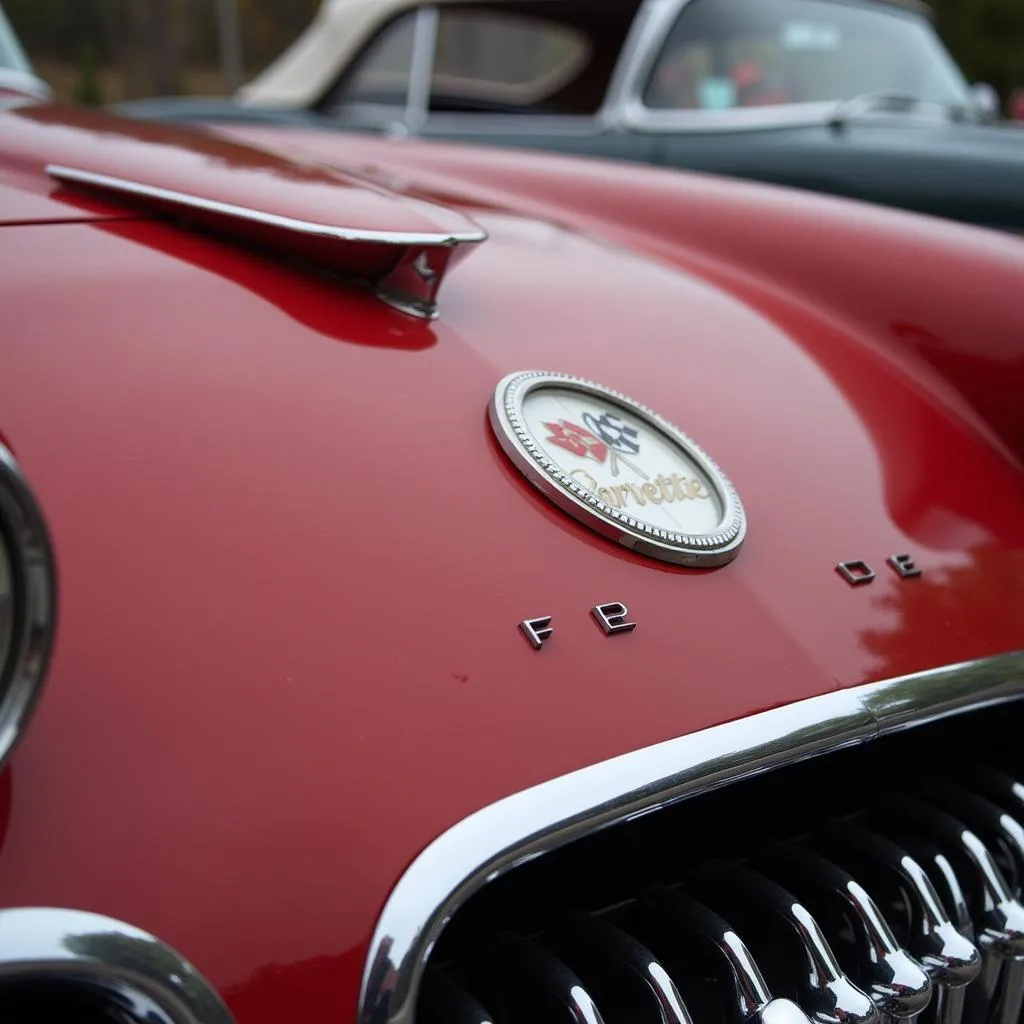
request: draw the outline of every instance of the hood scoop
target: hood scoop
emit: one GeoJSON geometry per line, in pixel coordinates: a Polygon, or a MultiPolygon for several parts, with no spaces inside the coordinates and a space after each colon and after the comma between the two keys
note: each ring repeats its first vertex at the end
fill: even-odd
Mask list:
{"type": "Polygon", "coordinates": [[[372,283],[381,299],[411,315],[435,318],[437,295],[446,271],[470,245],[484,240],[487,234],[471,220],[450,209],[395,194],[359,178],[313,163],[302,163],[200,132],[51,107],[30,107],[5,115],[8,157],[31,163],[65,187],[101,194],[105,199],[185,221],[190,225],[343,275],[372,283]]]}

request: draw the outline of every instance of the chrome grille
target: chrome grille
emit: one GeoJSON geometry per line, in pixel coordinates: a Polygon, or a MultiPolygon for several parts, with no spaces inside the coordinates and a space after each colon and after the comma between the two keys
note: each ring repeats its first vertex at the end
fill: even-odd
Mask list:
{"type": "MultiPolygon", "coordinates": [[[[426,988],[417,1020],[440,1023],[451,1018],[450,1001],[461,997],[478,1023],[521,1024],[563,1020],[666,1024],[749,1021],[784,1007],[790,1019],[801,1020],[796,1008],[816,1024],[883,1024],[920,1019],[929,1024],[1018,1024],[1024,992],[1024,909],[1018,900],[1024,869],[1024,810],[1014,778],[988,765],[966,767],[956,782],[928,781],[888,794],[847,815],[808,821],[808,831],[787,839],[753,834],[741,857],[710,857],[677,872],[644,872],[621,864],[645,854],[625,835],[630,854],[580,852],[639,880],[636,894],[609,906],[588,898],[589,885],[575,886],[571,862],[549,866],[553,876],[530,885],[541,904],[525,922],[520,913],[484,912],[436,953],[427,975],[448,993],[445,1001],[426,988]],[[544,894],[561,885],[576,897],[548,917],[544,894]]],[[[696,815],[678,815],[679,841],[716,811],[712,803],[696,815]]],[[[531,893],[517,884],[517,900],[531,901],[531,893]]]]}
{"type": "MultiPolygon", "coordinates": [[[[541,1024],[554,1021],[618,1024],[808,1024],[1020,1024],[1024,986],[1024,771],[1024,675],[1019,655],[830,696],[818,727],[800,705],[756,717],[767,723],[795,714],[789,757],[736,759],[708,739],[750,734],[750,720],[668,745],[657,756],[697,745],[705,760],[686,769],[687,790],[676,776],[624,793],[615,805],[597,802],[589,814],[563,818],[549,833],[524,831],[518,846],[496,851],[430,910],[404,949],[389,925],[411,882],[428,883],[444,855],[481,845],[525,804],[522,794],[466,820],[426,851],[394,892],[378,929],[364,986],[362,1022],[541,1024]],[[898,692],[913,684],[927,699],[916,711],[898,692]],[[392,970],[381,987],[373,975],[386,963],[392,970]],[[830,728],[835,742],[821,742],[830,728]]],[[[581,791],[616,777],[615,761],[558,781],[563,790],[581,791]]],[[[630,755],[620,763],[625,777],[634,778],[630,755]]]]}

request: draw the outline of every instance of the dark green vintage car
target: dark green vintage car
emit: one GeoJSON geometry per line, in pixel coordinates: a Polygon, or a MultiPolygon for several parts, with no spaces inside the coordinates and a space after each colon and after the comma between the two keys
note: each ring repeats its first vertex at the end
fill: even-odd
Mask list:
{"type": "Polygon", "coordinates": [[[278,61],[230,100],[159,99],[121,105],[133,116],[166,119],[291,122],[610,157],[750,178],[859,198],[1006,230],[1024,231],[1024,130],[996,120],[991,90],[970,86],[932,28],[926,7],[911,0],[433,0],[327,0],[310,28],[278,61]]]}

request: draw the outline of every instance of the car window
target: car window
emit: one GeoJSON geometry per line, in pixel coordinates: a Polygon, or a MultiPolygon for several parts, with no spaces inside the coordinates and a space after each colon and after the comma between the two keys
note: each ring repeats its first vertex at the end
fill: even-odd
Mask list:
{"type": "Polygon", "coordinates": [[[823,0],[695,0],[682,10],[655,65],[643,96],[647,106],[660,109],[724,109],[804,102],[838,101],[869,93],[900,93],[934,103],[968,105],[971,101],[966,81],[925,18],[911,11],[877,3],[853,3],[823,0]]]}
{"type": "MultiPolygon", "coordinates": [[[[437,33],[430,90],[430,109],[434,112],[485,112],[575,115],[594,114],[602,105],[614,67],[640,0],[550,0],[540,5],[524,5],[521,0],[488,0],[487,4],[447,3],[437,7],[437,33]]],[[[324,113],[343,115],[357,108],[404,107],[409,88],[419,9],[406,12],[383,29],[351,66],[323,103],[324,113]]]]}
{"type": "Polygon", "coordinates": [[[352,104],[375,104],[398,107],[405,107],[409,84],[416,25],[416,11],[411,11],[390,22],[370,44],[353,66],[332,104],[336,108],[352,104]]]}
{"type": "Polygon", "coordinates": [[[513,11],[441,7],[431,93],[431,109],[440,110],[498,109],[537,112],[553,109],[560,113],[566,105],[558,97],[586,66],[592,50],[585,31],[560,22],[513,11]]]}

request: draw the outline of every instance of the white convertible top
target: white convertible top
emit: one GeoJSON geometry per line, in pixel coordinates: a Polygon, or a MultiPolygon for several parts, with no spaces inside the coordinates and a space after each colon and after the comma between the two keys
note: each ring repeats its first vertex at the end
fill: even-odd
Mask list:
{"type": "MultiPolygon", "coordinates": [[[[380,28],[403,12],[422,6],[422,0],[324,0],[313,21],[297,40],[253,81],[238,91],[237,98],[244,105],[271,107],[306,108],[318,102],[359,51],[375,36],[380,28]]],[[[458,0],[431,0],[432,3],[452,3],[458,0]]],[[[491,0],[474,0],[483,4],[491,0]]]]}

